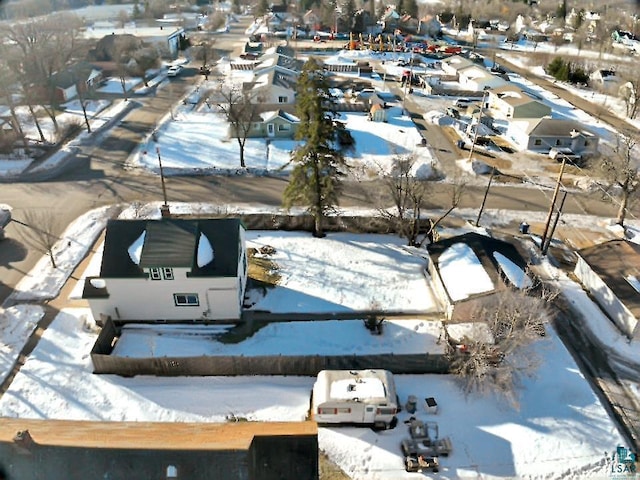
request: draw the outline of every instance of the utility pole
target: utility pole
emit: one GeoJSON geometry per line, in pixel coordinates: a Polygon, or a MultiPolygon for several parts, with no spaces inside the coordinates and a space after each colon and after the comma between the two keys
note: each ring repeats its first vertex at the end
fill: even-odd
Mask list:
{"type": "Polygon", "coordinates": [[[485,100],[488,90],[485,89],[484,94],[483,92],[482,102],[480,107],[480,111],[477,124],[475,129],[474,136],[467,162],[472,162],[472,156],[474,152],[475,145],[477,141],[478,133],[481,122],[483,111],[485,100]]]}
{"type": "Polygon", "coordinates": [[[563,190],[563,197],[560,203],[560,205],[556,213],[556,215],[545,245],[543,245],[542,254],[546,255],[552,239],[564,205],[565,199],[566,201],[567,192],[563,190]]]}
{"type": "Polygon", "coordinates": [[[485,191],[484,195],[480,208],[475,224],[476,228],[480,226],[480,221],[483,211],[494,176],[496,171],[495,167],[492,167],[491,175],[489,179],[487,187],[485,191]]]}
{"type": "Polygon", "coordinates": [[[169,204],[168,206],[166,191],[163,169],[159,147],[156,147],[156,151],[158,159],[159,165],[161,182],[162,188],[163,200],[164,202],[160,209],[161,215],[162,218],[166,218],[170,217],[169,204]]]}
{"type": "Polygon", "coordinates": [[[555,205],[560,188],[563,174],[566,163],[566,156],[563,155],[563,158],[552,200],[546,221],[545,226],[541,240],[540,248],[544,256],[546,252],[544,248],[555,205]]]}

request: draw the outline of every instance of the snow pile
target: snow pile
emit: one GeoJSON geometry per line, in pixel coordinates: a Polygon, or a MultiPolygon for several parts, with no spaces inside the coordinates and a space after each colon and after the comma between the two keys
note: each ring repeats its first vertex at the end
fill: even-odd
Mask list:
{"type": "Polygon", "coordinates": [[[37,305],[17,305],[4,309],[0,307],[0,384],[5,381],[12,369],[21,351],[40,320],[44,315],[44,311],[42,307],[37,305]]]}

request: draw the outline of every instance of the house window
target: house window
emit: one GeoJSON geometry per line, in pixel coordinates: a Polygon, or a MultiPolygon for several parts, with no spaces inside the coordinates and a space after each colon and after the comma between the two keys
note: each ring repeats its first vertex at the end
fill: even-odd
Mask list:
{"type": "Polygon", "coordinates": [[[174,278],[173,269],[171,268],[163,268],[162,271],[163,278],[166,280],[173,280],[174,278]]]}
{"type": "Polygon", "coordinates": [[[561,143],[560,139],[558,139],[555,141],[555,145],[557,146],[561,145],[561,143]]]}
{"type": "Polygon", "coordinates": [[[540,146],[542,144],[542,140],[540,139],[535,139],[534,144],[536,146],[540,146]]]}
{"type": "Polygon", "coordinates": [[[150,278],[153,280],[161,280],[161,273],[160,268],[153,267],[151,268],[150,269],[150,278]]]}
{"type": "Polygon", "coordinates": [[[584,147],[588,147],[590,146],[590,142],[589,140],[585,140],[584,145],[584,147]]]}
{"type": "Polygon", "coordinates": [[[166,476],[167,480],[172,479],[177,479],[178,477],[178,472],[177,467],[173,465],[168,465],[166,471],[166,476]]]}
{"type": "Polygon", "coordinates": [[[175,306],[199,306],[199,299],[198,294],[192,293],[181,293],[177,294],[173,294],[175,306]]]}
{"type": "Polygon", "coordinates": [[[289,125],[278,125],[278,131],[289,131],[290,129],[289,125]]]}
{"type": "Polygon", "coordinates": [[[279,96],[278,99],[278,103],[287,103],[288,101],[288,97],[286,96],[279,96]]]}

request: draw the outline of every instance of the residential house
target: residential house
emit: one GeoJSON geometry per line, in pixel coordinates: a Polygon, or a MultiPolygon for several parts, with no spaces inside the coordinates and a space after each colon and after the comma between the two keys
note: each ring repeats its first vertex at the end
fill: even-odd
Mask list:
{"type": "Polygon", "coordinates": [[[640,337],[640,328],[638,319],[640,318],[640,246],[626,240],[613,240],[597,245],[579,251],[574,273],[583,286],[596,301],[621,332],[630,339],[637,341],[640,337]]]}
{"type": "Polygon", "coordinates": [[[302,18],[302,24],[306,27],[311,31],[318,31],[321,27],[322,21],[319,9],[309,9],[305,13],[302,18]]]}
{"type": "Polygon", "coordinates": [[[599,138],[592,132],[584,128],[582,124],[576,121],[544,117],[537,119],[523,119],[510,122],[505,135],[521,150],[529,150],[548,153],[551,148],[557,147],[568,148],[574,153],[584,156],[594,155],[597,151],[599,138]]]}
{"type": "Polygon", "coordinates": [[[55,89],[55,95],[58,102],[63,103],[68,101],[78,96],[78,93],[82,94],[94,90],[97,86],[104,78],[101,68],[85,61],[81,61],[53,75],[51,81],[55,89]]]}
{"type": "MultiPolygon", "coordinates": [[[[166,58],[177,58],[181,42],[185,37],[184,28],[180,27],[165,27],[161,25],[157,27],[137,27],[135,24],[127,25],[123,28],[108,27],[89,27],[83,32],[86,39],[102,39],[99,43],[105,41],[109,43],[118,37],[134,37],[139,41],[157,48],[160,53],[166,58]]],[[[113,59],[113,52],[110,52],[109,58],[95,58],[99,61],[108,61],[113,59]]],[[[100,50],[97,46],[96,51],[100,50]]]]}
{"type": "Polygon", "coordinates": [[[491,72],[482,66],[475,64],[458,69],[458,81],[462,89],[480,92],[487,89],[496,88],[506,85],[508,82],[500,77],[491,73],[491,72]]]}
{"type": "Polygon", "coordinates": [[[473,61],[467,58],[460,55],[454,55],[441,61],[441,68],[445,74],[445,75],[458,77],[458,71],[461,69],[476,65],[473,61]]]}
{"type": "Polygon", "coordinates": [[[250,90],[253,102],[270,105],[286,105],[295,103],[296,87],[298,76],[297,72],[284,68],[280,67],[276,65],[268,68],[256,75],[253,81],[244,84],[244,88],[250,90]]]}
{"type": "Polygon", "coordinates": [[[426,15],[421,17],[418,24],[417,35],[425,35],[429,36],[433,38],[442,38],[442,25],[437,16],[430,15],[426,15]]]}
{"type": "MultiPolygon", "coordinates": [[[[225,479],[266,480],[278,479],[319,480],[317,425],[313,422],[273,422],[245,421],[216,423],[208,422],[193,423],[181,422],[124,422],[33,419],[0,417],[0,463],[4,478],[62,480],[147,479],[175,480],[184,479],[212,480],[225,479]]],[[[183,389],[184,399],[188,401],[189,393],[183,389]]]]}
{"type": "Polygon", "coordinates": [[[297,59],[290,56],[278,53],[266,51],[260,58],[254,69],[254,74],[259,75],[267,72],[270,68],[279,67],[282,69],[286,69],[295,74],[296,73],[301,71],[304,64],[302,60],[297,59]]]}
{"type": "Polygon", "coordinates": [[[435,242],[427,247],[428,259],[427,271],[430,275],[435,292],[444,304],[446,318],[453,322],[467,322],[476,320],[482,309],[495,304],[498,293],[508,288],[526,289],[533,285],[533,280],[528,272],[526,262],[513,245],[505,241],[472,232],[435,242]]]}
{"type": "Polygon", "coordinates": [[[379,22],[382,28],[382,32],[387,33],[393,33],[400,25],[402,16],[397,12],[395,7],[396,6],[392,5],[387,7],[379,22]]]}
{"type": "Polygon", "coordinates": [[[88,300],[95,319],[110,318],[117,322],[138,321],[223,320],[238,320],[241,314],[247,277],[247,261],[245,249],[245,228],[238,218],[188,220],[171,218],[158,220],[110,220],[107,225],[100,273],[98,277],[86,278],[82,297],[88,300]]]}
{"type": "MultiPolygon", "coordinates": [[[[295,137],[300,121],[297,117],[281,109],[274,111],[266,111],[255,115],[247,134],[247,138],[262,138],[285,139],[291,139],[295,137]]],[[[229,137],[237,137],[236,131],[230,124],[229,131],[229,137]]]]}
{"type": "Polygon", "coordinates": [[[493,117],[497,119],[541,118],[546,116],[550,116],[552,112],[551,108],[538,100],[533,98],[519,87],[512,84],[507,84],[502,86],[490,89],[488,92],[488,102],[489,114],[493,117]]]}

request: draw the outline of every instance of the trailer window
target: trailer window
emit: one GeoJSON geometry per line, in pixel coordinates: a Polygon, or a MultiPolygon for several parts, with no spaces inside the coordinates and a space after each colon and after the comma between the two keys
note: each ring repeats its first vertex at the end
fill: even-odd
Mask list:
{"type": "Polygon", "coordinates": [[[378,408],[377,410],[377,414],[388,415],[393,415],[397,413],[396,410],[396,408],[390,407],[387,407],[383,408],[378,408]]]}
{"type": "Polygon", "coordinates": [[[331,414],[337,414],[337,409],[335,408],[318,407],[318,414],[324,415],[331,414]]]}
{"type": "Polygon", "coordinates": [[[351,412],[351,408],[347,408],[343,407],[344,408],[339,408],[337,409],[337,413],[342,414],[350,414],[351,412]]]}

